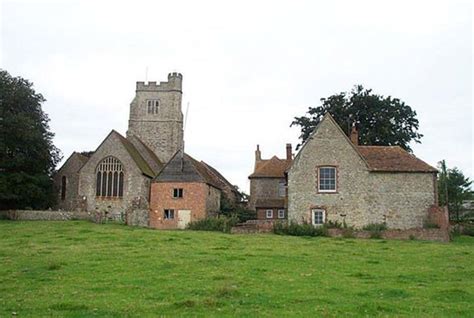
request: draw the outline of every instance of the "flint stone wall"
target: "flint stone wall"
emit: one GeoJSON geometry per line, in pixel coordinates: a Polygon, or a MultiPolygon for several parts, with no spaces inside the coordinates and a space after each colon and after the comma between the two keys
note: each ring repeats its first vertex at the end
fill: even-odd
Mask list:
{"type": "Polygon", "coordinates": [[[94,221],[94,216],[90,213],[86,212],[72,211],[62,211],[40,210],[6,210],[4,211],[0,211],[0,219],[4,219],[22,221],[56,221],[79,220],[85,220],[94,221]]]}
{"type": "Polygon", "coordinates": [[[421,228],[428,215],[428,210],[435,202],[434,173],[371,172],[350,142],[332,121],[327,120],[322,122],[316,134],[311,136],[294,161],[288,173],[288,219],[300,222],[311,222],[311,209],[320,208],[326,210],[326,221],[337,221],[359,229],[371,223],[386,223],[389,229],[398,229],[421,228]],[[318,177],[317,172],[319,166],[335,166],[337,173],[337,193],[318,193],[317,186],[318,177]]]}

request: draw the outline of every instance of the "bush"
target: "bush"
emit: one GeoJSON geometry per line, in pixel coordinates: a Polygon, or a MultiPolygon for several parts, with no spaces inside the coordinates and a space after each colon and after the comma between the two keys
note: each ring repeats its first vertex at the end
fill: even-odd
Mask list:
{"type": "Polygon", "coordinates": [[[438,229],[440,228],[439,225],[433,222],[429,221],[424,221],[423,224],[423,228],[428,229],[438,229]]]}
{"type": "Polygon", "coordinates": [[[363,230],[371,232],[370,233],[370,238],[373,238],[378,239],[382,237],[382,232],[386,230],[388,228],[387,227],[385,223],[371,223],[373,224],[369,224],[363,227],[363,230]]]}
{"type": "Polygon", "coordinates": [[[327,228],[323,226],[319,227],[316,227],[309,223],[305,222],[300,224],[294,221],[290,221],[289,223],[285,222],[275,222],[273,226],[273,232],[280,235],[303,236],[309,236],[313,237],[318,236],[327,236],[327,228]]]}
{"type": "Polygon", "coordinates": [[[214,217],[203,219],[196,221],[188,223],[186,228],[190,230],[211,231],[217,231],[221,232],[230,233],[231,228],[236,225],[240,220],[236,217],[228,217],[223,216],[219,217],[214,217]]]}
{"type": "Polygon", "coordinates": [[[335,221],[329,221],[325,224],[324,225],[327,229],[334,228],[343,228],[347,227],[347,225],[339,222],[337,220],[335,221]]]}
{"type": "Polygon", "coordinates": [[[461,234],[470,236],[474,236],[474,225],[472,224],[463,224],[461,234]]]}

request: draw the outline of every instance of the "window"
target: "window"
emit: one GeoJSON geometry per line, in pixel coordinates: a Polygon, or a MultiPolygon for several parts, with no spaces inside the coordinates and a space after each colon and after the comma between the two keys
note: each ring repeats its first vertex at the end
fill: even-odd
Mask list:
{"type": "Polygon", "coordinates": [[[165,221],[167,219],[174,219],[174,210],[172,209],[165,209],[164,212],[164,217],[165,221]]]}
{"type": "Polygon", "coordinates": [[[268,209],[267,211],[266,209],[266,218],[269,219],[273,218],[273,211],[272,209],[268,209]]]}
{"type": "Polygon", "coordinates": [[[325,221],[326,215],[325,210],[319,209],[313,209],[312,212],[312,221],[313,225],[321,225],[325,223],[325,221]]]}
{"type": "Polygon", "coordinates": [[[62,176],[61,183],[61,200],[65,200],[66,196],[66,185],[67,181],[66,176],[62,176]]]}
{"type": "Polygon", "coordinates": [[[278,218],[280,219],[284,219],[285,217],[285,210],[283,209],[279,209],[278,212],[278,218]]]}
{"type": "Polygon", "coordinates": [[[173,191],[173,198],[182,198],[183,196],[183,189],[181,188],[174,188],[173,191]]]}
{"type": "Polygon", "coordinates": [[[286,186],[285,182],[279,182],[279,186],[278,191],[280,197],[285,197],[286,195],[286,186]]]}
{"type": "Polygon", "coordinates": [[[120,161],[113,157],[107,157],[98,165],[96,175],[96,196],[101,197],[123,197],[124,176],[123,167],[120,161]]]}
{"type": "Polygon", "coordinates": [[[148,114],[158,114],[159,102],[159,100],[147,100],[147,110],[148,114]]]}
{"type": "Polygon", "coordinates": [[[319,192],[336,192],[336,168],[334,167],[320,167],[318,170],[318,177],[319,181],[318,184],[318,188],[319,192]]]}

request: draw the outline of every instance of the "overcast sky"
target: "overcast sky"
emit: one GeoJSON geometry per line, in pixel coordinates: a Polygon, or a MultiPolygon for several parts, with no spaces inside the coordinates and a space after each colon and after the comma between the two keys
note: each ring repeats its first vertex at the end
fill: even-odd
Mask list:
{"type": "Polygon", "coordinates": [[[472,3],[468,1],[205,1],[0,1],[0,67],[14,76],[21,76],[32,81],[36,90],[45,96],[44,112],[49,113],[51,130],[56,134],[54,141],[66,158],[74,151],[94,150],[113,128],[125,135],[130,103],[134,97],[135,81],[145,81],[147,67],[149,81],[166,81],[168,72],[179,71],[184,75],[183,113],[190,103],[185,137],[186,151],[197,159],[206,161],[217,168],[233,183],[248,192],[249,184],[247,177],[253,170],[255,146],[260,143],[263,157],[284,156],[286,143],[298,144],[299,128],[289,126],[293,117],[303,115],[309,106],[318,106],[320,98],[351,89],[355,84],[361,84],[379,94],[397,96],[417,111],[423,143],[413,145],[414,154],[434,166],[439,160],[446,159],[449,167],[457,166],[473,179],[472,30],[472,3]]]}

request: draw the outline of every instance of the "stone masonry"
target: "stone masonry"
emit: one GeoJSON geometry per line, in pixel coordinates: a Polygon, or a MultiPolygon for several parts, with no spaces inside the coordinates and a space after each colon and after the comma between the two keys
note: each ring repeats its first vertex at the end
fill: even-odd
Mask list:
{"type": "Polygon", "coordinates": [[[351,227],[359,228],[372,223],[386,223],[389,228],[396,229],[405,229],[421,227],[426,219],[430,206],[436,204],[435,173],[419,172],[376,172],[369,169],[367,163],[331,117],[327,115],[319,125],[298,154],[288,172],[288,216],[290,220],[311,222],[311,209],[318,208],[326,211],[326,221],[344,221],[351,227]],[[317,188],[318,177],[317,172],[319,166],[332,166],[337,168],[337,191],[332,193],[318,193],[317,188]]]}
{"type": "Polygon", "coordinates": [[[137,82],[136,87],[136,95],[130,106],[130,112],[129,125],[127,133],[127,137],[132,135],[136,136],[146,144],[158,157],[164,163],[168,161],[176,152],[183,147],[183,116],[181,108],[182,96],[182,75],[179,73],[169,73],[167,82],[149,82],[146,84],[143,82],[137,82]],[[147,101],[159,101],[158,113],[148,113],[147,101]]]}

